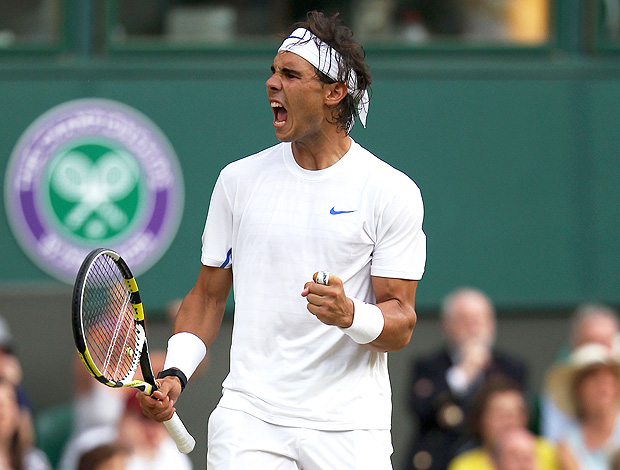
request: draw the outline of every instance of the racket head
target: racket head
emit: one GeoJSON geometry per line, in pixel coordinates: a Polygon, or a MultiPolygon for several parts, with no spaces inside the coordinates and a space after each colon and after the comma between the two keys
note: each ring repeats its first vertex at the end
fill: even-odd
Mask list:
{"type": "Polygon", "coordinates": [[[132,387],[140,389],[146,393],[152,393],[152,387],[147,383],[133,378],[140,363],[148,360],[148,356],[141,359],[143,351],[146,347],[146,339],[144,323],[144,313],[136,281],[127,264],[117,252],[106,248],[97,248],[89,253],[79,269],[74,286],[72,304],[72,324],[75,343],[79,354],[88,371],[100,382],[111,387],[132,387]]]}

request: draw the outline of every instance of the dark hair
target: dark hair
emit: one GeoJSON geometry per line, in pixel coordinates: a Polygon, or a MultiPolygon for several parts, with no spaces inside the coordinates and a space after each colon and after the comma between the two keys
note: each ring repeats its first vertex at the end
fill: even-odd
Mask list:
{"type": "Polygon", "coordinates": [[[348,83],[351,74],[355,74],[357,82],[357,91],[350,90],[346,97],[333,107],[333,122],[341,129],[348,133],[353,126],[354,119],[357,114],[357,105],[364,97],[364,92],[368,91],[370,98],[372,78],[365,62],[365,52],[361,44],[353,39],[353,32],[339,20],[338,13],[328,17],[318,11],[310,11],[305,22],[295,23],[293,30],[299,27],[305,28],[339,53],[341,57],[341,63],[339,69],[338,80],[334,80],[320,71],[316,70],[319,80],[324,83],[330,83],[341,82],[348,83]]]}
{"type": "Polygon", "coordinates": [[[519,383],[512,379],[502,374],[497,374],[488,378],[475,395],[472,405],[469,411],[469,419],[470,431],[476,439],[482,442],[482,419],[491,400],[498,394],[508,392],[514,392],[519,394],[525,401],[525,397],[523,389],[519,383]]]}
{"type": "Polygon", "coordinates": [[[123,445],[114,443],[104,444],[96,447],[82,454],[79,460],[78,466],[78,470],[95,470],[101,466],[105,462],[117,455],[128,455],[129,453],[128,449],[123,445]]]}

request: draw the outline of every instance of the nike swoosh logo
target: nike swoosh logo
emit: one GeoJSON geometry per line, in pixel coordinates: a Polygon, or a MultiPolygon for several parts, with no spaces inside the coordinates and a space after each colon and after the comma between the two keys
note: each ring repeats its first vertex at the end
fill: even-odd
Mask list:
{"type": "Polygon", "coordinates": [[[330,213],[330,214],[335,215],[341,214],[350,213],[356,212],[356,210],[340,211],[336,211],[335,206],[331,208],[330,213]]]}

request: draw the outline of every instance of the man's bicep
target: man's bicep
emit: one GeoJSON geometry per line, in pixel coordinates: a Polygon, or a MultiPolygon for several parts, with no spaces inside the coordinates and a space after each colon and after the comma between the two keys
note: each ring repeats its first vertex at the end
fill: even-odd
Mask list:
{"type": "Polygon", "coordinates": [[[377,305],[381,310],[384,320],[383,330],[377,339],[365,345],[368,349],[379,351],[396,351],[401,349],[409,343],[417,318],[415,310],[415,293],[418,281],[392,278],[377,277],[373,275],[372,279],[377,305]]]}
{"type": "Polygon", "coordinates": [[[409,305],[413,308],[415,305],[415,297],[418,281],[414,280],[399,279],[393,278],[373,276],[372,281],[373,288],[378,304],[392,300],[396,300],[400,303],[409,305]]]}
{"type": "Polygon", "coordinates": [[[197,294],[203,297],[212,299],[218,302],[226,302],[229,293],[232,285],[232,269],[228,268],[214,267],[202,265],[198,278],[194,287],[197,291],[197,294]]]}
{"type": "Polygon", "coordinates": [[[174,332],[188,331],[200,336],[208,347],[216,337],[222,321],[226,305],[226,301],[232,285],[232,269],[212,267],[202,265],[196,283],[183,300],[174,327],[174,332]]]}

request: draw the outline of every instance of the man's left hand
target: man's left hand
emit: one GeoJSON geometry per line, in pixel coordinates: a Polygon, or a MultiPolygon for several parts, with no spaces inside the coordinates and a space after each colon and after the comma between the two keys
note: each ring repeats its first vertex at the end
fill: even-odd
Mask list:
{"type": "Polygon", "coordinates": [[[323,323],[343,328],[347,328],[351,326],[353,321],[354,311],[353,301],[346,296],[342,280],[332,274],[329,277],[328,285],[319,284],[312,281],[306,283],[301,295],[308,300],[307,309],[323,323]]]}

